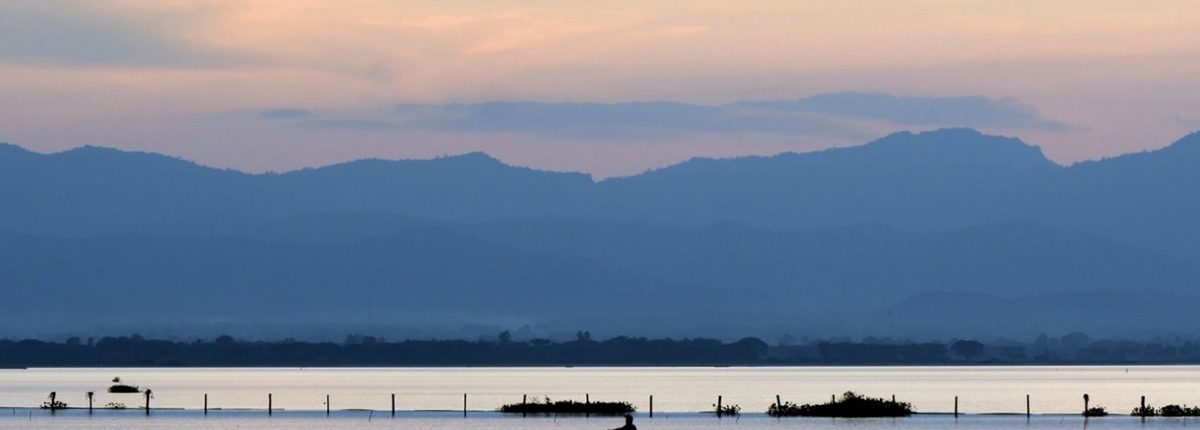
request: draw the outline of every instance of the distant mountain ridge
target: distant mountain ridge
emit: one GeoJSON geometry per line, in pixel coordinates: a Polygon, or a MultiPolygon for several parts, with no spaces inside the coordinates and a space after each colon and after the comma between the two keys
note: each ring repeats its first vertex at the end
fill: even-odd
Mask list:
{"type": "MultiPolygon", "coordinates": [[[[968,314],[931,315],[910,298],[941,291],[938,303],[960,303],[962,308],[1013,309],[1039,297],[1058,301],[1069,295],[1195,297],[1200,270],[1200,132],[1162,149],[1065,166],[1049,161],[1038,148],[1012,138],[985,135],[965,128],[919,133],[899,132],[861,146],[763,157],[696,159],[637,175],[594,182],[588,175],[512,167],[482,152],[424,160],[364,160],[282,173],[254,174],[212,168],[164,155],[87,147],[47,155],[0,143],[0,284],[8,288],[7,327],[51,330],[28,322],[52,316],[62,330],[92,321],[135,323],[153,319],[287,322],[308,314],[332,321],[360,321],[363,301],[378,303],[379,319],[398,324],[451,324],[470,314],[493,324],[569,322],[688,331],[698,314],[727,312],[741,316],[718,326],[765,330],[875,330],[890,323],[881,312],[914,316],[900,325],[916,334],[968,314]],[[134,317],[127,321],[93,308],[98,307],[134,317]],[[138,307],[154,308],[139,319],[138,307]]],[[[1167,330],[1150,322],[1156,310],[1142,306],[1128,313],[1132,328],[1167,330]]],[[[1083,321],[1084,306],[1046,322],[1083,321]]],[[[986,323],[961,325],[1006,332],[986,323]]]]}
{"type": "MultiPolygon", "coordinates": [[[[1137,191],[1135,198],[1160,200],[1194,190],[1195,170],[1186,168],[1200,162],[1200,151],[1187,151],[1195,134],[1165,149],[1065,167],[1047,160],[1037,148],[1011,138],[987,136],[968,129],[948,129],[916,134],[900,132],[862,146],[806,153],[716,160],[698,159],[632,176],[593,183],[587,175],[551,172],[508,166],[482,153],[425,160],[365,160],[277,174],[254,175],[203,167],[176,158],[87,147],[55,154],[35,154],[13,148],[0,153],[0,193],[17,209],[0,215],[0,228],[50,234],[85,234],[127,231],[154,219],[173,219],[230,216],[286,216],[312,212],[380,211],[424,218],[472,222],[500,217],[557,216],[699,226],[724,220],[789,230],[860,224],[886,224],[904,228],[939,229],[1008,221],[1035,221],[1072,228],[1079,222],[1108,230],[1110,223],[1087,219],[1105,216],[1094,208],[1112,185],[1136,181],[1158,188],[1137,191]],[[95,223],[93,209],[106,217],[95,223]]],[[[1114,237],[1191,258],[1200,256],[1200,249],[1139,239],[1136,233],[1114,232],[1114,237]]],[[[1183,207],[1190,216],[1196,205],[1183,207]]]]}

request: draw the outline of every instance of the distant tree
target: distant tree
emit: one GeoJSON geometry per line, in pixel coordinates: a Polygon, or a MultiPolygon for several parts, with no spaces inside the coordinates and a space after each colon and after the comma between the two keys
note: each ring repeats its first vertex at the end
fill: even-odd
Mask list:
{"type": "Polygon", "coordinates": [[[1038,335],[1031,346],[1033,354],[1042,355],[1049,354],[1051,349],[1051,343],[1049,337],[1043,333],[1038,335]]]}
{"type": "Polygon", "coordinates": [[[798,339],[792,334],[785,334],[779,338],[777,344],[781,346],[785,346],[794,345],[799,343],[798,339]]]}
{"type": "Polygon", "coordinates": [[[860,342],[866,344],[887,345],[896,344],[896,341],[894,339],[887,337],[883,338],[879,338],[872,336],[867,336],[860,342]]]}
{"type": "Polygon", "coordinates": [[[1064,336],[1059,340],[1062,346],[1073,352],[1088,346],[1091,342],[1090,337],[1083,333],[1077,332],[1073,332],[1064,336]]]}
{"type": "Polygon", "coordinates": [[[497,338],[498,338],[499,343],[504,344],[508,344],[512,342],[512,337],[511,333],[507,330],[505,330],[498,334],[497,338]]]}
{"type": "Polygon", "coordinates": [[[980,342],[972,340],[958,340],[952,344],[950,348],[953,353],[967,360],[971,360],[981,355],[984,351],[985,346],[980,342]]]}
{"type": "Polygon", "coordinates": [[[1028,355],[1025,348],[1019,345],[1004,345],[1002,346],[993,346],[990,348],[994,356],[1006,361],[1017,362],[1028,361],[1028,355]]]}
{"type": "Polygon", "coordinates": [[[218,337],[213,341],[217,344],[226,345],[234,343],[234,338],[228,335],[222,335],[218,337]]]}
{"type": "Polygon", "coordinates": [[[72,336],[66,340],[66,344],[70,346],[77,346],[81,345],[82,341],[79,337],[72,336]]]}
{"type": "Polygon", "coordinates": [[[769,349],[769,345],[760,339],[753,337],[748,337],[739,340],[731,345],[737,352],[738,358],[743,359],[756,359],[766,354],[767,350],[769,349]]]}

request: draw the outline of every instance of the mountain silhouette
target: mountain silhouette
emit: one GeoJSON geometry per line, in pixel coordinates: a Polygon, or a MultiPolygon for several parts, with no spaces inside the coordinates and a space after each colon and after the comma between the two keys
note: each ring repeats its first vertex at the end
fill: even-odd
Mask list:
{"type": "Polygon", "coordinates": [[[769,157],[750,157],[724,160],[698,159],[645,174],[603,182],[616,218],[637,221],[696,225],[729,220],[782,229],[820,228],[856,224],[885,224],[916,228],[956,228],[980,223],[1027,220],[1016,201],[1027,197],[1027,190],[1045,181],[1060,168],[1045,158],[1039,150],[1015,139],[987,136],[967,129],[947,129],[920,134],[896,133],[866,145],[799,154],[790,153],[769,157]]]}
{"type": "MultiPolygon", "coordinates": [[[[641,333],[702,335],[726,328],[814,334],[899,327],[911,334],[932,333],[967,315],[991,315],[1086,297],[1045,322],[1051,330],[1087,320],[1088,309],[1111,309],[1125,297],[1191,297],[1200,268],[1200,133],[1160,149],[1064,166],[1052,163],[1036,146],[963,128],[919,133],[899,132],[861,146],[761,157],[697,159],[627,177],[593,181],[589,176],[509,166],[481,152],[421,160],[364,160],[281,173],[251,174],[207,167],[164,155],[86,147],[46,155],[0,143],[0,284],[8,286],[0,320],[11,333],[58,332],[99,324],[133,326],[169,320],[182,324],[229,323],[360,322],[365,311],[373,320],[404,327],[477,324],[509,329],[516,323],[574,331],[582,323],[641,333]],[[936,302],[979,312],[938,315],[936,302]],[[697,315],[720,315],[725,324],[696,324],[697,315]]],[[[1182,322],[1157,323],[1148,304],[1126,328],[1166,331],[1182,322]]],[[[974,330],[994,329],[1002,336],[1028,327],[998,322],[961,324],[974,330]]]]}

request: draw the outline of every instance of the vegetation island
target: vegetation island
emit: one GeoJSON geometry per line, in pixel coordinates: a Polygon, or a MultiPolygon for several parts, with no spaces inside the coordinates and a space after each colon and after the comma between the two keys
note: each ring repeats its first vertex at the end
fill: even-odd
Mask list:
{"type": "Polygon", "coordinates": [[[1166,417],[1193,417],[1200,416],[1200,407],[1173,404],[1169,404],[1158,408],[1151,406],[1143,406],[1135,408],[1131,414],[1132,416],[1149,417],[1159,416],[1166,417]]]}
{"type": "Polygon", "coordinates": [[[584,414],[607,415],[625,415],[633,412],[637,409],[629,402],[611,402],[599,401],[595,402],[589,401],[581,402],[573,400],[563,400],[553,401],[548,397],[542,402],[524,402],[504,405],[498,408],[498,412],[529,414],[584,414]]]}
{"type": "Polygon", "coordinates": [[[771,404],[767,411],[768,416],[777,417],[801,416],[808,417],[845,417],[849,418],[872,417],[899,417],[913,415],[912,405],[908,403],[863,396],[852,392],[847,392],[839,399],[834,399],[827,403],[821,404],[807,404],[799,405],[789,402],[771,404]]]}

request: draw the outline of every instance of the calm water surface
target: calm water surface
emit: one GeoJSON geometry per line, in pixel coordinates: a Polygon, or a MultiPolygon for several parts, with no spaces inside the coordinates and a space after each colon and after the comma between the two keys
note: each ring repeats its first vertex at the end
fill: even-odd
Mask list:
{"type": "Polygon", "coordinates": [[[631,401],[638,409],[640,429],[727,428],[888,428],[892,429],[969,428],[1176,428],[1200,425],[1200,421],[1189,419],[1139,419],[1124,417],[1143,394],[1155,406],[1170,403],[1200,404],[1200,366],[1096,367],[850,367],[660,368],[500,368],[274,369],[142,368],[0,370],[0,428],[192,429],[425,428],[486,429],[552,428],[611,428],[620,425],[619,419],[591,417],[508,417],[489,412],[502,404],[529,398],[613,400],[631,401]],[[898,419],[843,420],[802,418],[777,420],[760,415],[778,394],[787,402],[826,402],[831,395],[849,390],[911,402],[922,413],[952,412],[956,394],[963,417],[927,415],[898,419]],[[155,391],[150,418],[138,410],[88,412],[74,409],[53,414],[35,408],[51,390],[72,407],[86,406],[84,392],[96,391],[96,406],[118,401],[132,408],[142,404],[141,396],[111,394],[104,392],[113,376],[155,391]],[[710,409],[719,394],[727,404],[739,404],[747,414],[739,419],[720,419],[696,412],[710,409]],[[1074,415],[1082,406],[1082,393],[1089,393],[1093,404],[1107,407],[1115,416],[1086,421],[1074,415]],[[388,419],[391,394],[395,392],[400,419],[388,419]],[[1031,394],[1034,417],[1028,420],[1024,417],[1026,394],[1031,394]],[[272,393],[275,415],[266,417],[267,393],[272,393]],[[655,419],[646,418],[649,396],[654,395],[655,419]],[[207,417],[199,410],[207,393],[212,411],[207,417]],[[333,417],[325,417],[325,395],[330,395],[333,417]],[[468,419],[462,418],[463,394],[467,394],[468,419]]]}
{"type": "MultiPolygon", "coordinates": [[[[396,419],[370,417],[364,412],[344,412],[327,419],[323,413],[282,413],[272,417],[244,412],[228,412],[205,417],[196,413],[166,411],[148,418],[141,416],[141,411],[128,411],[122,414],[98,413],[91,417],[73,412],[52,417],[44,415],[0,417],[0,429],[125,429],[148,430],[285,429],[344,429],[348,430],[413,429],[507,430],[512,429],[611,429],[623,423],[619,418],[538,418],[500,417],[492,412],[471,417],[407,413],[396,419]]],[[[990,430],[1013,429],[1085,430],[1126,429],[1183,429],[1200,425],[1200,419],[1142,419],[1123,416],[1085,419],[1075,416],[1035,416],[1027,421],[1024,416],[964,415],[956,419],[951,416],[927,415],[893,419],[837,419],[803,418],[775,419],[758,414],[737,419],[722,419],[694,414],[675,414],[664,417],[657,414],[654,419],[639,418],[636,423],[643,430],[725,429],[766,430],[801,429],[824,430],[990,430]]]]}

